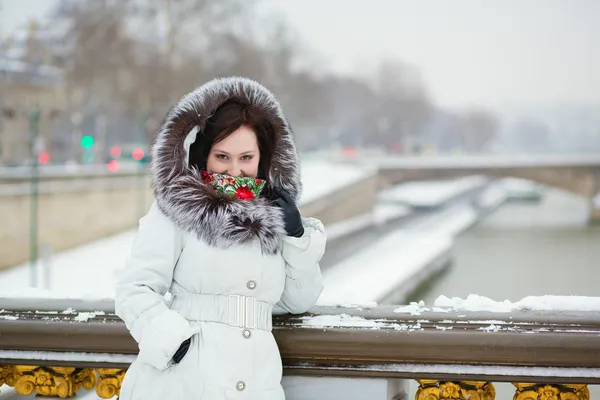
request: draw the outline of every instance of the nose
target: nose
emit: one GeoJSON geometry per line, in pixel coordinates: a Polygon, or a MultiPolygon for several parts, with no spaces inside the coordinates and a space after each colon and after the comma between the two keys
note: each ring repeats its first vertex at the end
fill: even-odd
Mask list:
{"type": "Polygon", "coordinates": [[[242,172],[237,163],[232,163],[228,169],[227,172],[227,174],[234,177],[238,177],[242,175],[242,172]]]}

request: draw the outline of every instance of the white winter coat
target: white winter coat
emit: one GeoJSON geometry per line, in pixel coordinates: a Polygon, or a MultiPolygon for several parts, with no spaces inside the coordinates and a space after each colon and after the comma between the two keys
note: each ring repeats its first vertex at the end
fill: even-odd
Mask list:
{"type": "Polygon", "coordinates": [[[120,394],[120,400],[187,399],[240,399],[283,400],[281,357],[272,333],[271,311],[276,304],[289,313],[304,313],[315,304],[322,290],[322,277],[318,264],[324,252],[326,240],[322,224],[316,219],[302,218],[306,233],[300,238],[286,236],[281,211],[261,199],[242,201],[221,198],[201,181],[199,174],[188,167],[189,133],[195,125],[201,131],[206,118],[226,99],[234,97],[269,112],[277,141],[268,183],[286,190],[298,199],[300,191],[298,160],[290,130],[273,96],[257,83],[240,78],[229,78],[208,83],[185,97],[170,113],[153,150],[153,170],[156,202],[140,221],[138,234],[123,272],[118,281],[115,308],[139,346],[139,355],[127,371],[120,394]],[[174,364],[171,357],[188,337],[191,341],[190,349],[179,364],[174,364]],[[180,123],[191,108],[196,119],[192,125],[180,123]]]}

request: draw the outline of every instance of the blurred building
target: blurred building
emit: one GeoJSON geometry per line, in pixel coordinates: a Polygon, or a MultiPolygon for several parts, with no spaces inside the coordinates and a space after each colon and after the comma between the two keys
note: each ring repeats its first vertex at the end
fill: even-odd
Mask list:
{"type": "Polygon", "coordinates": [[[55,54],[48,41],[49,36],[39,31],[37,22],[32,21],[27,30],[16,32],[3,43],[0,52],[0,104],[2,111],[0,122],[0,163],[11,165],[29,163],[32,158],[31,152],[32,146],[39,152],[48,151],[54,146],[54,126],[59,116],[66,108],[66,97],[65,82],[62,70],[53,65],[55,54]],[[34,141],[33,131],[38,133],[37,140],[34,141]]]}

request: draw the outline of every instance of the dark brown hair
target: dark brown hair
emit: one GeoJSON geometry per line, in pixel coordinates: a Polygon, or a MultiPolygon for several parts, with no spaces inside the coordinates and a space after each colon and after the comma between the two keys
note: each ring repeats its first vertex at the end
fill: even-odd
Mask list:
{"type": "Polygon", "coordinates": [[[248,126],[256,135],[260,154],[260,158],[258,172],[258,177],[262,179],[267,179],[270,169],[275,137],[273,129],[267,118],[254,108],[236,101],[227,101],[217,108],[211,117],[207,119],[204,129],[199,132],[195,141],[190,147],[189,160],[190,167],[200,170],[205,170],[209,153],[213,145],[225,139],[232,133],[242,126],[248,126]]]}

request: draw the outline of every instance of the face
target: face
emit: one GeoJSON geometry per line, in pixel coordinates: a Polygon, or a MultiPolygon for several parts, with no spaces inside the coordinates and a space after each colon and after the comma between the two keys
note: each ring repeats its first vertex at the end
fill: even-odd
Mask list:
{"type": "Polygon", "coordinates": [[[242,176],[256,178],[258,173],[258,169],[260,158],[260,154],[256,135],[253,130],[246,126],[242,126],[221,141],[213,145],[209,153],[207,161],[207,172],[225,174],[232,176],[242,176]]]}

